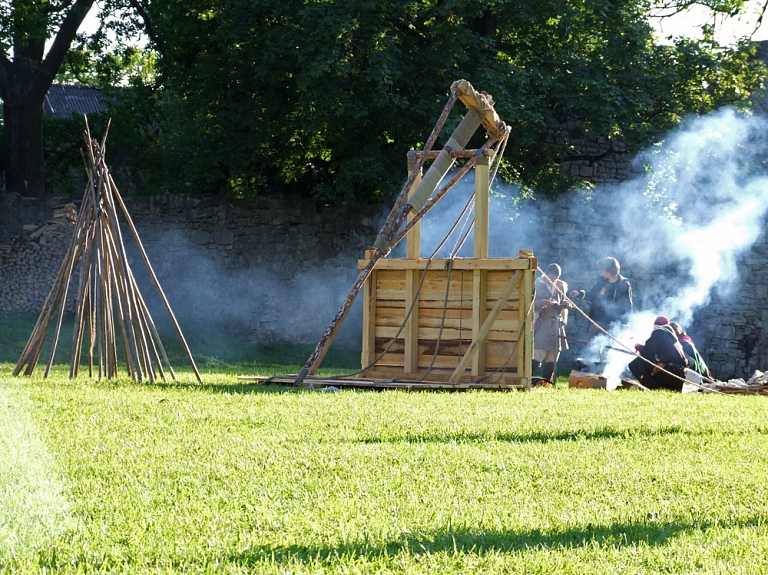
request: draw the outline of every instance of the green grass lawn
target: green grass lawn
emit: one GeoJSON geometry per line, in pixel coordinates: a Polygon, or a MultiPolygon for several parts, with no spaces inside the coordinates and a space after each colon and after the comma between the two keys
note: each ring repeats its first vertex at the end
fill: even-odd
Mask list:
{"type": "MultiPolygon", "coordinates": [[[[0,357],[0,446],[0,571],[11,573],[683,573],[768,573],[768,431],[766,398],[584,390],[541,388],[527,393],[303,392],[291,388],[242,385],[233,373],[294,373],[306,357],[304,348],[270,348],[235,358],[210,355],[203,363],[204,386],[178,361],[178,384],[139,385],[130,381],[68,380],[66,365],[59,365],[50,379],[11,377],[14,358],[0,357]]],[[[332,371],[356,366],[353,356],[339,355],[328,369],[332,371]]],[[[7,317],[2,340],[13,348],[11,321],[7,317]]]]}

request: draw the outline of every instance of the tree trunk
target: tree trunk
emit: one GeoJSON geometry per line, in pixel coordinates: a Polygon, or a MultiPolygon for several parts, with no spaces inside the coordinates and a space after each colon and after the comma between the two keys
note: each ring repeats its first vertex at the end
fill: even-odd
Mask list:
{"type": "Polygon", "coordinates": [[[38,197],[44,195],[45,189],[43,145],[43,107],[44,91],[42,98],[30,97],[29,91],[25,91],[20,94],[14,94],[15,90],[8,90],[4,104],[4,143],[6,188],[8,192],[16,192],[23,196],[38,197]]]}

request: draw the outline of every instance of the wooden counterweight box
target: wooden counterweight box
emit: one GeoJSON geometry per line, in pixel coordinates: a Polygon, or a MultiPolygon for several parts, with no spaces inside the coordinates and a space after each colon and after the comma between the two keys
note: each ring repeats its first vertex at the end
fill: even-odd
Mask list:
{"type": "MultiPolygon", "coordinates": [[[[364,368],[377,363],[362,373],[361,377],[381,379],[392,378],[424,382],[424,387],[437,387],[429,383],[443,383],[439,387],[478,387],[483,388],[530,387],[533,334],[533,301],[536,260],[530,252],[521,251],[521,258],[503,258],[419,259],[388,259],[380,261],[365,285],[363,321],[362,364],[364,368]]],[[[359,266],[364,267],[368,261],[360,259],[359,266]]]]}

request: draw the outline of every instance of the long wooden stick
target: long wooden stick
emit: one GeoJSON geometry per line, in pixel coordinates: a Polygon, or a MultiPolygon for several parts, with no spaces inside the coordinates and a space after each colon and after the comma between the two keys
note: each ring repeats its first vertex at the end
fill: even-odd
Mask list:
{"type": "Polygon", "coordinates": [[[110,175],[110,181],[113,187],[114,196],[121,208],[127,223],[133,234],[142,257],[150,275],[158,291],[180,339],[192,367],[199,382],[202,383],[202,378],[197,368],[184,336],[154,271],[133,222],[120,194],[119,194],[110,175]]]}
{"type": "Polygon", "coordinates": [[[449,383],[456,384],[461,377],[481,345],[485,343],[485,339],[493,324],[522,278],[522,271],[518,270],[511,277],[493,308],[486,318],[458,365],[449,379],[449,383]]]}

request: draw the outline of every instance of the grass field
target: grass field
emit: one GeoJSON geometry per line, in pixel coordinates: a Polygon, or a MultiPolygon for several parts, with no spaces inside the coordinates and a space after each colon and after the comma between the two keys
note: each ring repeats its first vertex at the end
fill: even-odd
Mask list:
{"type": "MultiPolygon", "coordinates": [[[[521,393],[300,392],[290,388],[241,385],[233,373],[294,373],[306,357],[306,348],[238,349],[233,341],[224,358],[211,354],[201,362],[206,384],[199,385],[180,359],[173,364],[182,372],[178,384],[139,385],[128,381],[69,380],[62,364],[50,379],[11,377],[13,355],[28,317],[0,317],[0,488],[0,571],[11,573],[730,573],[768,573],[768,408],[765,397],[569,390],[564,385],[521,393]]],[[[354,353],[330,357],[329,373],[355,367],[354,353]]]]}

